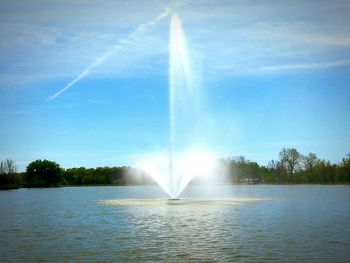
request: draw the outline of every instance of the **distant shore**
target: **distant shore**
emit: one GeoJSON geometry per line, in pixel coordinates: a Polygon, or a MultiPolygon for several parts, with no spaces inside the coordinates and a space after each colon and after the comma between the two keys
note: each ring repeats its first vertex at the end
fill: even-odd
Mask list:
{"type": "MultiPolygon", "coordinates": [[[[284,148],[280,151],[278,160],[271,160],[266,166],[247,159],[243,156],[217,159],[211,173],[215,178],[214,182],[221,184],[248,185],[262,184],[275,185],[346,185],[350,184],[350,154],[337,163],[333,163],[319,158],[313,152],[305,155],[300,153],[294,148],[284,148]]],[[[151,173],[138,168],[126,166],[121,166],[88,168],[84,167],[70,168],[63,168],[56,162],[44,159],[45,160],[38,159],[28,164],[25,171],[18,174],[14,160],[6,159],[0,163],[0,189],[14,189],[22,187],[28,187],[32,188],[39,187],[73,186],[117,186],[148,185],[156,185],[151,173]]],[[[190,184],[195,185],[199,185],[203,183],[195,177],[190,184]]]]}
{"type": "MultiPolygon", "coordinates": [[[[87,184],[85,185],[62,185],[46,187],[39,186],[35,187],[20,186],[0,187],[0,191],[24,189],[34,189],[55,188],[60,188],[71,187],[69,188],[78,187],[117,187],[115,186],[120,187],[141,186],[157,186],[157,184],[131,184],[127,185],[107,184],[87,184]]],[[[225,183],[219,184],[217,185],[223,185],[230,186],[228,185],[243,186],[249,186],[268,185],[273,185],[280,186],[278,185],[293,186],[304,186],[302,185],[308,186],[315,185],[313,186],[322,185],[335,185],[333,186],[342,185],[350,185],[350,182],[343,182],[341,183],[268,183],[250,184],[246,184],[242,183],[238,184],[229,184],[225,183]]],[[[201,186],[206,184],[191,184],[189,185],[196,186],[201,186]]]]}

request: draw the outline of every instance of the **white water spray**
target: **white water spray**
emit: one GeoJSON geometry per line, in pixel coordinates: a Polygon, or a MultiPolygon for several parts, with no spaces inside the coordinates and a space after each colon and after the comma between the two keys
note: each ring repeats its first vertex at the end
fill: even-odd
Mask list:
{"type": "Polygon", "coordinates": [[[59,96],[89,74],[91,70],[98,66],[112,55],[116,53],[121,51],[124,46],[129,43],[137,40],[138,35],[144,31],[149,29],[153,27],[169,14],[173,10],[168,6],[163,13],[162,13],[152,21],[142,24],[133,32],[129,34],[126,38],[119,40],[117,44],[109,51],[102,56],[96,59],[91,65],[86,68],[73,80],[62,89],[50,97],[48,98],[47,102],[51,101],[59,96]]]}
{"type": "Polygon", "coordinates": [[[169,51],[169,149],[169,153],[160,153],[151,155],[142,159],[139,163],[139,167],[154,178],[154,179],[172,198],[176,198],[194,177],[203,176],[207,176],[213,174],[216,160],[215,156],[203,146],[199,147],[196,143],[201,134],[198,124],[201,120],[200,107],[201,98],[200,85],[197,83],[187,48],[185,36],[183,32],[180,19],[175,13],[171,19],[170,28],[169,51]]]}
{"type": "Polygon", "coordinates": [[[177,130],[178,125],[181,125],[182,132],[188,133],[190,131],[183,126],[184,123],[178,122],[181,120],[186,120],[188,116],[181,116],[184,109],[188,115],[189,113],[186,108],[188,105],[184,99],[189,97],[189,92],[193,85],[191,79],[193,75],[191,68],[185,39],[180,20],[176,14],[173,14],[171,18],[169,46],[169,130],[170,134],[169,159],[169,164],[170,190],[175,196],[181,182],[180,178],[176,174],[176,168],[179,165],[175,163],[177,158],[178,148],[181,146],[177,136],[179,134],[177,130]]]}

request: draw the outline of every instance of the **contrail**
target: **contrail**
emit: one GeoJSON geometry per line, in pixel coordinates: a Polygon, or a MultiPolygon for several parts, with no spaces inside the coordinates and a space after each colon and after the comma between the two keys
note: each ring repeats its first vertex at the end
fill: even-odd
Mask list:
{"type": "Polygon", "coordinates": [[[54,99],[60,95],[90,73],[92,69],[93,69],[119,50],[126,44],[133,40],[135,41],[137,39],[137,35],[146,30],[153,27],[154,26],[161,20],[165,17],[169,15],[173,8],[167,7],[164,12],[159,15],[155,19],[148,22],[140,25],[137,29],[128,35],[123,39],[119,40],[117,44],[109,51],[102,56],[96,59],[91,65],[86,68],[73,80],[62,89],[50,97],[48,98],[47,102],[49,102],[54,99]]]}

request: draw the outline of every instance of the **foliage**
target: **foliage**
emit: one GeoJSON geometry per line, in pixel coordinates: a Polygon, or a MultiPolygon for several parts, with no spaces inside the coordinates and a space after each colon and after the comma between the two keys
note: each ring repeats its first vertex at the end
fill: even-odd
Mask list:
{"type": "Polygon", "coordinates": [[[295,148],[283,148],[279,154],[279,160],[272,160],[268,163],[267,167],[261,166],[242,157],[232,158],[229,163],[230,167],[229,171],[230,173],[231,181],[235,183],[292,183],[324,183],[328,184],[341,183],[350,183],[350,156],[344,158],[340,164],[332,164],[328,161],[318,159],[315,153],[311,153],[304,155],[300,154],[295,148]]]}
{"type": "Polygon", "coordinates": [[[72,168],[68,169],[63,172],[63,177],[65,184],[72,185],[129,185],[150,184],[151,182],[150,178],[133,169],[129,167],[107,167],[87,168],[83,167],[77,168],[72,168]]]}
{"type": "MultiPolygon", "coordinates": [[[[283,148],[279,154],[279,160],[271,160],[266,167],[255,162],[248,160],[243,156],[234,157],[220,160],[221,165],[227,173],[225,182],[237,184],[246,183],[250,184],[261,183],[266,183],[283,184],[294,183],[317,184],[321,183],[330,184],[346,184],[350,183],[350,154],[337,164],[333,164],[328,161],[319,159],[314,152],[306,155],[301,155],[295,148],[283,148]]],[[[140,171],[129,167],[107,167],[87,168],[83,167],[77,168],[61,169],[59,164],[55,162],[47,160],[38,160],[31,162],[27,167],[25,174],[16,173],[16,166],[13,160],[8,159],[0,162],[0,189],[4,189],[17,188],[21,186],[36,187],[48,187],[62,185],[139,185],[154,184],[153,180],[148,176],[140,171]]]]}
{"type": "Polygon", "coordinates": [[[291,181],[294,181],[294,172],[295,174],[297,168],[300,163],[301,157],[300,153],[294,148],[283,148],[281,152],[279,153],[280,159],[280,164],[284,167],[287,172],[289,176],[291,181]]]}
{"type": "Polygon", "coordinates": [[[0,189],[6,189],[17,188],[21,186],[21,175],[15,172],[17,171],[16,166],[14,161],[10,159],[6,159],[6,160],[0,162],[0,189]]]}
{"type": "Polygon", "coordinates": [[[231,175],[231,180],[229,180],[233,183],[255,182],[261,182],[267,170],[265,167],[260,167],[256,162],[252,162],[248,160],[246,160],[244,156],[240,156],[236,157],[230,158],[228,170],[231,175]]]}
{"type": "Polygon", "coordinates": [[[61,170],[60,166],[56,162],[47,160],[39,160],[41,159],[34,161],[29,164],[26,169],[26,175],[25,177],[26,181],[26,185],[30,187],[47,187],[58,186],[59,183],[61,179],[61,170]]]}

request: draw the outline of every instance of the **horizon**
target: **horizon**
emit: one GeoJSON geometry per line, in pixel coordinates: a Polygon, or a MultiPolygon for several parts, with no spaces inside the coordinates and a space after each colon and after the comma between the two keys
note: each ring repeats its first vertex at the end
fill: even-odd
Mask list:
{"type": "Polygon", "coordinates": [[[53,160],[65,168],[133,165],[141,157],[150,153],[167,151],[169,145],[168,78],[169,14],[176,12],[181,20],[191,59],[204,94],[206,109],[201,120],[202,136],[210,142],[210,147],[219,157],[242,156],[263,166],[277,157],[282,148],[296,148],[301,154],[316,153],[319,158],[337,163],[350,152],[349,84],[350,54],[349,3],[288,1],[282,3],[256,4],[207,1],[203,4],[192,2],[151,1],[147,4],[141,1],[123,2],[81,2],[55,1],[48,3],[44,1],[20,2],[3,1],[0,5],[1,58],[0,79],[1,99],[0,159],[13,159],[21,172],[32,161],[39,159],[53,160]]]}

